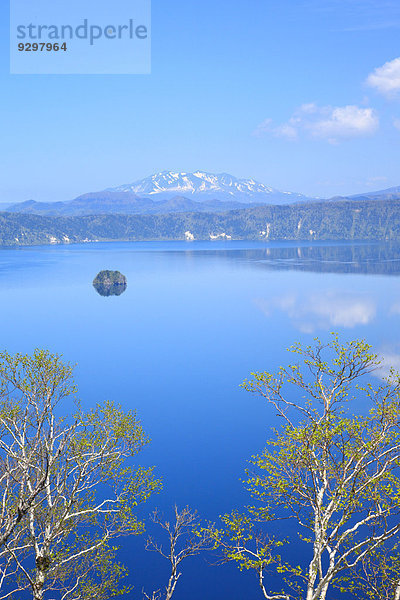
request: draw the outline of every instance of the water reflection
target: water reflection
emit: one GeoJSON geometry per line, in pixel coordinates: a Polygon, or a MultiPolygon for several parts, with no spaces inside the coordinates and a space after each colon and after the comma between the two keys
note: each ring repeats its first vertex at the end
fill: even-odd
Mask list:
{"type": "MultiPolygon", "coordinates": [[[[241,480],[246,458],[260,451],[277,419],[260,398],[249,398],[239,385],[253,371],[274,371],[289,361],[285,348],[297,341],[307,345],[315,334],[325,341],[330,330],[337,330],[342,340],[365,338],[388,363],[400,368],[400,264],[398,246],[391,244],[315,244],[287,242],[263,244],[256,242],[182,242],[144,243],[109,243],[0,250],[0,301],[2,320],[1,347],[11,352],[31,352],[38,346],[64,355],[66,360],[77,364],[76,377],[84,408],[90,408],[105,399],[120,401],[124,409],[136,409],[152,439],[143,458],[145,465],[157,465],[157,471],[168,484],[155,503],[166,512],[177,500],[196,507],[205,517],[215,521],[219,515],[244,504],[241,480]],[[97,298],[89,283],[104,264],[117,265],[134,286],[134,292],[112,302],[97,298]]],[[[193,591],[190,577],[183,579],[180,597],[194,599],[249,598],[247,584],[235,570],[227,577],[214,574],[206,561],[193,559],[193,573],[200,585],[193,591]]],[[[131,571],[127,584],[149,588],[155,583],[151,553],[144,553],[141,539],[123,544],[122,552],[131,571]]],[[[101,295],[120,295],[124,288],[96,290],[101,295]]],[[[355,400],[355,412],[364,411],[363,399],[355,400]]],[[[290,552],[298,565],[298,546],[294,543],[290,552]]]]}
{"type": "Polygon", "coordinates": [[[110,270],[101,270],[96,276],[93,281],[93,285],[97,292],[102,296],[118,296],[122,294],[126,289],[127,285],[127,279],[120,271],[110,270]]]}
{"type": "Polygon", "coordinates": [[[269,299],[257,298],[255,303],[265,315],[270,316],[276,309],[287,315],[297,329],[304,333],[312,333],[317,329],[323,329],[327,330],[338,327],[351,328],[360,325],[367,325],[373,320],[376,314],[376,305],[372,298],[362,294],[348,293],[340,291],[326,290],[326,291],[306,293],[302,295],[295,293],[290,293],[269,299]]]}
{"type": "Polygon", "coordinates": [[[365,274],[400,275],[400,247],[398,243],[343,243],[323,242],[310,245],[292,242],[278,242],[251,248],[238,249],[236,243],[232,242],[230,248],[228,243],[222,248],[204,250],[200,249],[188,250],[186,254],[192,257],[201,254],[238,261],[245,261],[260,268],[271,270],[292,270],[309,272],[332,273],[365,274]]]}
{"type": "Polygon", "coordinates": [[[377,352],[381,362],[380,367],[371,374],[380,379],[384,380],[388,378],[396,380],[400,373],[400,348],[398,343],[390,343],[384,342],[377,352]]]}
{"type": "Polygon", "coordinates": [[[122,294],[127,289],[127,284],[108,284],[93,282],[93,286],[99,295],[104,296],[118,296],[122,294]]]}

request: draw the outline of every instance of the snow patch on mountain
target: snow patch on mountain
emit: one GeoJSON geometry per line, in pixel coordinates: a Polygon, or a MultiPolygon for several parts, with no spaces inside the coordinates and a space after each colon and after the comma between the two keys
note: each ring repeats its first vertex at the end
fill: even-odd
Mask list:
{"type": "Polygon", "coordinates": [[[133,183],[107,189],[106,191],[117,192],[134,192],[137,196],[151,198],[155,201],[162,201],[177,195],[189,197],[198,201],[214,199],[222,201],[231,200],[249,204],[259,203],[278,204],[312,200],[313,199],[297,193],[277,190],[252,179],[239,179],[227,173],[215,174],[199,171],[193,173],[164,171],[133,183]]]}

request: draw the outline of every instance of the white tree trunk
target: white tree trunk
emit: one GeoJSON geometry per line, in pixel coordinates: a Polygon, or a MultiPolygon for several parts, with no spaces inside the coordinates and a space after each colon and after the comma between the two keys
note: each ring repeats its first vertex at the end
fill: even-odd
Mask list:
{"type": "Polygon", "coordinates": [[[36,556],[36,566],[35,581],[33,587],[33,600],[43,600],[44,594],[43,590],[46,578],[46,572],[49,566],[50,562],[48,557],[40,555],[36,556]]]}
{"type": "Polygon", "coordinates": [[[400,600],[400,581],[398,581],[395,588],[394,595],[394,600],[400,600]]]}

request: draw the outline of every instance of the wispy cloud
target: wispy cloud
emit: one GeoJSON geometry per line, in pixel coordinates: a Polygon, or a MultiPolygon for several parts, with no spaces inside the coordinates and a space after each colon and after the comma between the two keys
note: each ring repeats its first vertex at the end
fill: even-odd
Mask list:
{"type": "Polygon", "coordinates": [[[396,118],[393,121],[393,123],[394,127],[400,131],[400,119],[396,118]]]}
{"type": "Polygon", "coordinates": [[[387,21],[376,22],[373,21],[362,24],[354,24],[356,25],[341,28],[340,31],[347,32],[353,32],[372,31],[390,29],[396,29],[400,28],[400,19],[396,21],[389,20],[387,21]]]}
{"type": "Polygon", "coordinates": [[[368,85],[374,88],[379,92],[389,97],[397,95],[400,90],[400,57],[399,57],[387,62],[381,66],[376,68],[373,72],[368,75],[366,82],[368,85]]]}
{"type": "Polygon", "coordinates": [[[305,0],[305,8],[328,16],[335,15],[339,22],[336,28],[337,30],[350,32],[376,30],[400,28],[400,8],[398,0],[323,0],[305,0]],[[340,22],[344,24],[341,27],[340,22]]]}
{"type": "Polygon", "coordinates": [[[369,187],[374,187],[378,184],[384,184],[389,179],[385,176],[373,176],[366,179],[365,185],[369,187]]]}
{"type": "Polygon", "coordinates": [[[274,125],[271,119],[265,119],[256,129],[254,134],[258,136],[269,134],[290,140],[297,140],[302,134],[315,139],[322,139],[334,144],[343,140],[372,134],[379,128],[379,119],[375,110],[371,108],[364,108],[353,105],[349,105],[341,107],[325,106],[319,106],[313,103],[308,103],[301,106],[294,112],[287,122],[279,125],[274,125]]]}

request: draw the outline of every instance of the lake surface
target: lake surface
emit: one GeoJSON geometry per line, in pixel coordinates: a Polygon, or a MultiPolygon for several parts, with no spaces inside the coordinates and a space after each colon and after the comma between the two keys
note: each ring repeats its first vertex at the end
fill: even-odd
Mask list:
{"type": "MultiPolygon", "coordinates": [[[[144,515],[157,505],[167,512],[174,503],[196,507],[204,518],[215,520],[219,514],[243,506],[247,499],[240,482],[248,458],[261,450],[277,419],[261,398],[246,393],[238,385],[254,370],[275,370],[290,359],[284,350],[296,341],[311,342],[316,335],[326,340],[330,331],[338,331],[343,340],[363,337],[393,365],[400,367],[400,246],[384,244],[286,243],[219,242],[105,243],[0,250],[0,301],[2,321],[0,347],[11,352],[32,352],[35,347],[45,347],[76,364],[76,380],[84,407],[109,399],[136,409],[152,442],[141,455],[142,464],[155,464],[165,484],[162,493],[145,507],[144,515]],[[102,269],[117,269],[127,276],[128,288],[119,296],[101,297],[92,286],[93,277],[102,269]]],[[[209,555],[188,561],[174,597],[178,600],[222,600],[255,600],[261,597],[255,577],[228,566],[209,566],[217,559],[209,555]]],[[[142,586],[148,591],[164,586],[162,558],[144,551],[144,538],[124,542],[124,561],[132,572],[130,578],[136,589],[131,598],[140,598],[142,586]]]]}

